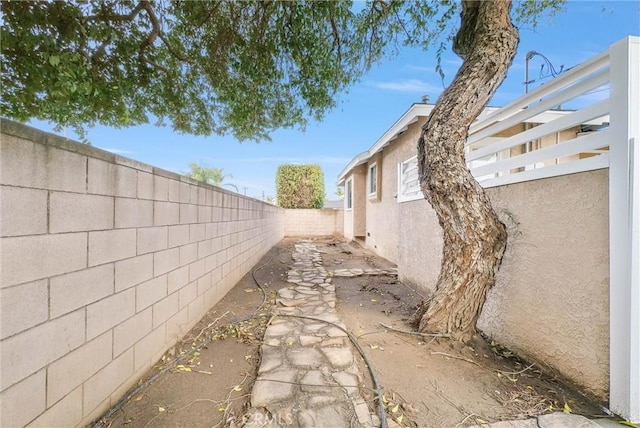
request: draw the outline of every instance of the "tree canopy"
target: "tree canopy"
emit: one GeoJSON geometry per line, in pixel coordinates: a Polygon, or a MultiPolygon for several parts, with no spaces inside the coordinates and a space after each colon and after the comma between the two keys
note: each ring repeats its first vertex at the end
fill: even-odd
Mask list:
{"type": "MultiPolygon", "coordinates": [[[[223,168],[214,168],[204,163],[192,162],[189,164],[190,172],[185,175],[191,178],[208,184],[220,187],[226,178],[233,178],[232,174],[225,174],[223,168]]],[[[237,186],[226,182],[225,185],[234,187],[237,192],[237,186]]]]}
{"type": "MultiPolygon", "coordinates": [[[[18,120],[40,119],[75,128],[79,132],[95,124],[120,127],[155,121],[160,125],[169,124],[177,131],[200,135],[232,133],[238,139],[265,140],[274,129],[285,127],[303,127],[310,118],[318,119],[336,104],[337,95],[361,77],[373,63],[404,45],[426,47],[431,43],[449,38],[458,23],[459,4],[453,0],[409,1],[372,1],[365,4],[348,1],[304,2],[265,1],[257,2],[215,1],[78,0],[74,1],[2,1],[1,55],[2,93],[0,114],[18,120]]],[[[557,10],[562,0],[524,0],[519,3],[516,13],[524,23],[537,19],[541,10],[557,10]]]]}

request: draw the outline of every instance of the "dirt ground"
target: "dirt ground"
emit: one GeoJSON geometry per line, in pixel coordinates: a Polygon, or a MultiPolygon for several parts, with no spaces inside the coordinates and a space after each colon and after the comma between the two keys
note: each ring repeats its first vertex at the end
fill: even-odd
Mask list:
{"type": "MultiPolygon", "coordinates": [[[[390,276],[362,276],[351,278],[336,277],[337,311],[349,330],[357,337],[382,385],[388,418],[408,427],[463,427],[480,423],[526,418],[553,411],[569,411],[589,417],[607,417],[600,407],[557,379],[543,372],[534,364],[528,364],[498,344],[479,336],[466,345],[443,338],[426,337],[394,330],[412,330],[405,322],[422,298],[417,292],[390,276]]],[[[252,273],[247,274],[176,346],[168,351],[163,358],[139,383],[140,387],[123,406],[114,408],[103,420],[102,427],[225,427],[241,425],[241,417],[249,401],[252,384],[260,362],[259,343],[268,321],[268,312],[277,290],[288,285],[285,280],[295,240],[286,239],[263,257],[252,273]],[[266,302],[256,282],[267,292],[266,302]]],[[[393,265],[354,244],[332,239],[318,239],[314,242],[323,254],[324,264],[328,270],[351,268],[387,268],[393,265]]],[[[374,409],[373,389],[363,389],[362,393],[374,409]]],[[[366,373],[365,363],[360,359],[362,374],[366,373]]]]}

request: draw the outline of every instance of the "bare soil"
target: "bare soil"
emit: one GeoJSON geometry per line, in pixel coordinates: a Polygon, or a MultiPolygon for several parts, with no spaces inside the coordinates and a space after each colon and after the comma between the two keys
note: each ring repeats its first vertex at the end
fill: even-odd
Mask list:
{"type": "MultiPolygon", "coordinates": [[[[526,418],[554,411],[564,410],[590,417],[606,417],[601,408],[561,381],[545,373],[534,364],[529,364],[498,344],[478,335],[467,345],[445,338],[418,336],[405,323],[423,297],[391,276],[362,276],[352,278],[334,277],[338,301],[336,307],[347,328],[357,337],[382,385],[388,418],[408,427],[462,427],[481,423],[526,418]]],[[[259,344],[268,320],[267,313],[277,290],[288,285],[285,280],[295,239],[286,239],[264,256],[253,272],[248,274],[138,383],[142,386],[124,405],[117,408],[104,422],[104,427],[220,427],[241,425],[242,415],[249,402],[251,388],[260,362],[259,344]],[[266,291],[266,303],[263,307],[263,294],[256,282],[266,291]]],[[[374,255],[355,244],[331,239],[318,239],[314,242],[323,254],[324,264],[328,270],[351,268],[385,268],[393,266],[390,262],[374,255]]],[[[371,389],[362,391],[374,409],[375,392],[371,389]]],[[[362,373],[366,375],[365,361],[360,358],[362,373]]]]}

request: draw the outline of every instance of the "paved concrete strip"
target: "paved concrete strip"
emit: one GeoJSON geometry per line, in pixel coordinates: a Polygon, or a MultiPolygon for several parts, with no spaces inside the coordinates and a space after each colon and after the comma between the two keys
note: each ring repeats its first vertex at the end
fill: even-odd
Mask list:
{"type": "MultiPolygon", "coordinates": [[[[323,266],[321,254],[311,241],[301,241],[295,244],[295,251],[292,256],[294,263],[287,276],[292,285],[278,291],[276,316],[266,329],[264,341],[261,347],[262,359],[251,397],[251,408],[247,415],[246,428],[286,426],[299,427],[370,427],[379,426],[379,419],[371,413],[367,404],[360,394],[362,379],[355,361],[353,347],[344,331],[344,325],[335,311],[335,286],[331,284],[331,275],[323,266]],[[315,319],[296,318],[307,317],[315,319]]],[[[396,273],[390,271],[353,269],[334,272],[335,276],[381,275],[396,273]]]]}
{"type": "Polygon", "coordinates": [[[591,420],[581,415],[568,414],[559,412],[542,415],[536,418],[524,420],[503,421],[487,424],[477,425],[469,428],[601,428],[615,426],[621,426],[610,420],[604,419],[591,420]]]}

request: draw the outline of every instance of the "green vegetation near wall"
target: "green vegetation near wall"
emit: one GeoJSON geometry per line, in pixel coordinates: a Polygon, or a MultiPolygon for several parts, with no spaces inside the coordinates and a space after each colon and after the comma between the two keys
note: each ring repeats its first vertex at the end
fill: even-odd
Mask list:
{"type": "Polygon", "coordinates": [[[276,178],[276,185],[278,205],[283,208],[296,208],[300,209],[309,208],[322,208],[325,200],[324,183],[324,178],[322,170],[320,166],[316,164],[312,165],[292,165],[280,165],[277,171],[276,178]]]}

